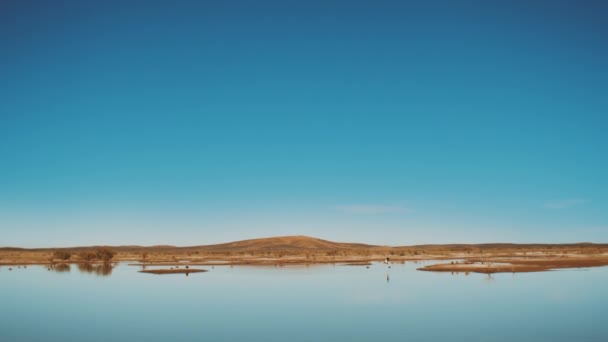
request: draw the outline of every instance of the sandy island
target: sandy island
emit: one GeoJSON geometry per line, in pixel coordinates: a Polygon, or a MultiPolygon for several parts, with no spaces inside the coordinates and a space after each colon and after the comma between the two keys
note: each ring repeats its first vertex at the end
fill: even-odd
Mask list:
{"type": "Polygon", "coordinates": [[[138,271],[141,273],[146,273],[159,275],[170,274],[183,274],[196,273],[207,272],[207,270],[201,269],[181,269],[177,268],[177,269],[172,268],[170,269],[162,269],[142,270],[138,271]]]}
{"type": "Polygon", "coordinates": [[[490,258],[483,261],[472,258],[465,261],[458,261],[447,263],[435,264],[422,267],[417,269],[423,271],[448,272],[460,272],[493,273],[536,272],[567,268],[578,268],[595,267],[608,265],[608,261],[606,257],[560,257],[554,258],[538,257],[536,258],[490,258]]]}

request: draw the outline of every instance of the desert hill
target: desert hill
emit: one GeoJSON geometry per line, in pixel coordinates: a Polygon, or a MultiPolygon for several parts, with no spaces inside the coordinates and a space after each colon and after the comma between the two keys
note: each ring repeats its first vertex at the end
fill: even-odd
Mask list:
{"type": "Polygon", "coordinates": [[[324,240],[306,236],[285,236],[281,237],[260,238],[213,245],[190,247],[199,249],[214,250],[251,251],[250,250],[262,251],[269,250],[285,250],[289,249],[306,250],[337,250],[342,249],[365,248],[375,247],[376,246],[354,243],[343,243],[324,240]]]}

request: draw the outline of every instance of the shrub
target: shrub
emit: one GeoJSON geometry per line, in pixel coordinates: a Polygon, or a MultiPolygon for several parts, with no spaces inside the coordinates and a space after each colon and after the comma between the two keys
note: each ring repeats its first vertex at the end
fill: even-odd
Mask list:
{"type": "Polygon", "coordinates": [[[97,249],[96,254],[97,259],[104,261],[104,263],[108,263],[114,256],[114,252],[107,248],[99,248],[101,249],[97,249]]]}
{"type": "Polygon", "coordinates": [[[58,250],[54,252],[52,256],[52,259],[67,260],[71,258],[71,253],[66,251],[60,250],[58,250]]]}
{"type": "Polygon", "coordinates": [[[88,251],[83,251],[78,254],[79,258],[84,261],[89,262],[95,259],[96,259],[97,255],[96,253],[88,251]]]}

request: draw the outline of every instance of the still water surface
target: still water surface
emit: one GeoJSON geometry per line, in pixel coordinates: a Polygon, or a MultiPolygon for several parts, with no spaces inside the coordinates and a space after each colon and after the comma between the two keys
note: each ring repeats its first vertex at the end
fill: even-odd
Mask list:
{"type": "Polygon", "coordinates": [[[535,273],[483,275],[457,275],[416,271],[420,264],[394,264],[389,270],[385,265],[375,264],[368,269],[364,266],[256,267],[205,267],[210,272],[186,275],[157,275],[138,273],[139,268],[122,264],[111,270],[89,269],[73,265],[67,269],[48,271],[46,267],[34,266],[9,271],[7,266],[0,267],[0,341],[343,341],[608,341],[608,267],[535,273]]]}

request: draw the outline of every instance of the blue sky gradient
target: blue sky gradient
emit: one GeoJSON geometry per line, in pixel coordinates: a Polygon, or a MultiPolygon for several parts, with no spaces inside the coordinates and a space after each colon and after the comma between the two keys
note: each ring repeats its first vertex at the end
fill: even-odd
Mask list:
{"type": "Polygon", "coordinates": [[[161,244],[194,245],[265,236],[303,234],[327,239],[395,245],[462,242],[608,242],[608,3],[595,1],[433,1],[416,3],[404,1],[130,1],[2,1],[0,11],[0,246],[61,246],[103,244],[161,244]]]}

